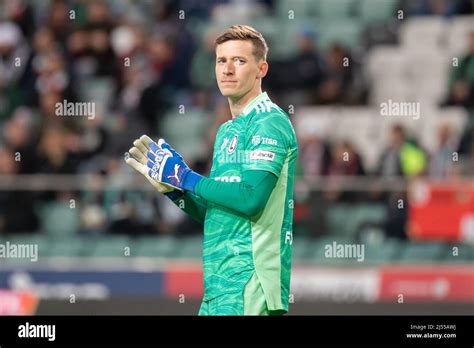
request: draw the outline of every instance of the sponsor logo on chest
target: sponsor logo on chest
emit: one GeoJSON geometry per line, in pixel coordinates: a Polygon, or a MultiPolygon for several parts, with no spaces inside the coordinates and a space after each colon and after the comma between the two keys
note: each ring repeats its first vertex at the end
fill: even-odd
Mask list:
{"type": "Polygon", "coordinates": [[[252,137],[252,144],[255,146],[262,144],[275,145],[277,145],[277,140],[275,139],[264,137],[262,137],[258,135],[252,137]]]}

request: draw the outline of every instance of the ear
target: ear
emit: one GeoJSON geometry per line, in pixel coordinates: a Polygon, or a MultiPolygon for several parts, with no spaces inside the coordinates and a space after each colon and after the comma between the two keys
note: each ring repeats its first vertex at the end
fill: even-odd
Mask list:
{"type": "Polygon", "coordinates": [[[268,71],[269,67],[268,62],[264,60],[262,60],[259,65],[259,71],[257,77],[257,78],[262,79],[265,77],[268,71]]]}

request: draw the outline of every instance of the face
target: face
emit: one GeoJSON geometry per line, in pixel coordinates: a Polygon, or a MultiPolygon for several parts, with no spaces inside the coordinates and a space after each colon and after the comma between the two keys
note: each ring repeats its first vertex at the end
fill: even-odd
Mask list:
{"type": "Polygon", "coordinates": [[[398,147],[402,145],[404,141],[404,136],[402,132],[396,128],[393,128],[391,132],[391,144],[396,147],[398,147]]]}
{"type": "Polygon", "coordinates": [[[253,53],[253,45],[251,41],[235,40],[231,40],[218,45],[216,49],[216,77],[219,88],[223,96],[230,98],[238,99],[245,95],[254,88],[259,88],[261,79],[265,76],[268,69],[268,64],[262,60],[258,63],[253,53]]]}

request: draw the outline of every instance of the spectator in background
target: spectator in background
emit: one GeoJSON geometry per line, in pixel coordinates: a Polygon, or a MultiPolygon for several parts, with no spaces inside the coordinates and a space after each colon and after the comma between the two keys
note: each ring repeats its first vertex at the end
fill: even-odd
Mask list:
{"type": "Polygon", "coordinates": [[[316,39],[316,33],[310,28],[304,28],[298,32],[296,39],[298,49],[294,57],[284,60],[271,62],[272,68],[280,72],[269,77],[265,84],[269,86],[271,90],[277,94],[279,99],[285,99],[283,104],[300,105],[314,104],[317,100],[318,90],[321,84],[326,78],[325,72],[327,68],[324,59],[319,52],[315,43],[316,39]]]}
{"type": "Polygon", "coordinates": [[[39,110],[38,108],[40,124],[53,123],[68,122],[68,120],[61,119],[61,118],[56,116],[56,103],[62,103],[63,99],[61,94],[53,91],[52,91],[39,95],[39,110]]]}
{"type": "Polygon", "coordinates": [[[31,50],[28,44],[25,40],[18,26],[11,22],[0,23],[0,96],[1,100],[0,107],[0,123],[9,117],[16,107],[26,104],[30,101],[28,91],[32,89],[28,87],[28,81],[31,74],[31,66],[30,62],[31,56],[31,50]]]}
{"type": "MultiPolygon", "coordinates": [[[[310,129],[308,133],[304,134],[298,134],[299,144],[299,149],[298,163],[301,169],[302,175],[309,182],[316,180],[320,176],[328,175],[329,166],[331,159],[331,154],[329,146],[323,137],[320,129],[310,129]]],[[[295,201],[299,201],[299,205],[295,207],[301,211],[307,211],[305,219],[300,220],[296,220],[299,225],[305,226],[311,231],[311,235],[323,235],[327,233],[327,217],[329,209],[328,201],[325,196],[325,192],[321,190],[308,190],[306,194],[302,197],[295,196],[295,201]],[[313,226],[318,226],[318,229],[310,228],[313,226]]]]}
{"type": "MultiPolygon", "coordinates": [[[[6,18],[19,26],[24,36],[29,39],[32,37],[35,30],[35,23],[33,13],[33,9],[32,4],[28,4],[26,0],[12,0],[4,2],[4,9],[6,18]]],[[[0,12],[2,9],[0,4],[0,6],[0,12]]]]}
{"type": "Polygon", "coordinates": [[[106,76],[113,77],[117,76],[117,62],[116,57],[111,45],[110,35],[115,25],[115,24],[111,18],[110,11],[107,2],[102,0],[89,2],[87,8],[87,21],[84,27],[87,34],[88,51],[88,55],[92,60],[95,68],[93,72],[94,76],[98,77],[102,77],[106,76]]]}
{"type": "Polygon", "coordinates": [[[444,179],[448,177],[454,165],[453,156],[457,148],[457,144],[453,143],[451,136],[452,136],[452,132],[448,124],[445,124],[440,126],[438,130],[438,143],[437,148],[430,158],[429,169],[428,173],[430,178],[437,179],[444,179]]]}
{"type": "MultiPolygon", "coordinates": [[[[119,110],[133,118],[139,117],[138,108],[141,96],[145,88],[154,82],[154,76],[149,72],[150,68],[145,50],[145,34],[142,28],[137,25],[121,25],[113,30],[111,37],[111,44],[116,56],[120,70],[120,82],[117,86],[116,99],[116,103],[112,106],[115,110],[119,110]]],[[[151,132],[155,131],[150,129],[151,132]]]]}
{"type": "Polygon", "coordinates": [[[449,105],[458,105],[470,108],[474,108],[474,31],[471,31],[469,35],[469,49],[466,55],[459,60],[458,66],[452,66],[448,84],[448,98],[446,104],[449,105]]]}
{"type": "Polygon", "coordinates": [[[23,36],[18,26],[11,22],[0,23],[0,83],[4,85],[13,84],[18,82],[22,76],[30,53],[30,48],[24,40],[23,36]]]}
{"type": "Polygon", "coordinates": [[[144,89],[140,97],[138,109],[149,129],[158,130],[161,122],[161,116],[164,115],[168,107],[172,105],[174,101],[175,90],[172,85],[166,85],[171,83],[162,77],[167,69],[166,75],[170,76],[172,70],[173,58],[175,53],[171,44],[164,38],[156,34],[147,42],[146,49],[147,55],[146,66],[146,71],[151,80],[151,84],[144,89]]]}
{"type": "Polygon", "coordinates": [[[458,9],[458,5],[459,1],[445,0],[420,0],[414,10],[414,15],[427,15],[450,16],[456,14],[458,9]]]}
{"type": "Polygon", "coordinates": [[[41,26],[34,34],[32,44],[33,49],[32,52],[31,61],[28,74],[29,77],[27,85],[22,88],[23,94],[28,94],[29,105],[37,106],[39,102],[39,97],[37,87],[37,81],[40,67],[44,65],[44,61],[48,55],[49,52],[63,52],[59,44],[55,39],[54,35],[50,28],[46,26],[41,26]]]}
{"type": "Polygon", "coordinates": [[[68,152],[67,147],[67,133],[65,128],[58,124],[46,124],[41,134],[38,146],[38,159],[39,163],[38,172],[46,174],[73,174],[76,170],[76,166],[68,152]]]}
{"type": "MultiPolygon", "coordinates": [[[[390,131],[388,147],[384,150],[379,161],[379,167],[376,174],[385,177],[402,176],[403,174],[400,155],[401,149],[406,140],[405,129],[400,125],[394,125],[390,131]]],[[[397,209],[397,200],[406,198],[406,193],[402,192],[387,192],[382,196],[385,203],[387,214],[387,219],[384,228],[386,235],[390,237],[396,237],[402,239],[406,239],[405,225],[408,217],[404,209],[397,209]]]]}
{"type": "Polygon", "coordinates": [[[389,145],[383,152],[379,161],[379,167],[376,172],[377,175],[386,177],[419,175],[424,173],[427,167],[426,153],[417,143],[415,139],[409,139],[406,135],[405,129],[400,124],[395,124],[390,131],[390,136],[389,145]]]}
{"type": "Polygon", "coordinates": [[[456,13],[460,15],[472,15],[474,12],[474,1],[470,0],[459,0],[457,4],[457,9],[456,13]]]}
{"type": "MultiPolygon", "coordinates": [[[[0,190],[0,234],[5,233],[27,233],[36,232],[39,228],[39,220],[34,210],[34,193],[30,191],[17,191],[13,189],[11,190],[0,190]]],[[[17,175],[20,170],[20,161],[16,161],[15,154],[12,150],[4,146],[0,146],[0,175],[17,175]]]]}
{"type": "Polygon", "coordinates": [[[84,119],[83,123],[65,130],[66,137],[65,146],[71,160],[79,173],[87,173],[98,174],[102,173],[104,159],[103,157],[105,148],[110,136],[108,130],[103,126],[102,119],[102,115],[98,112],[93,119],[84,119]]]}
{"type": "Polygon", "coordinates": [[[321,85],[319,93],[318,104],[327,104],[340,103],[349,104],[355,102],[354,95],[351,95],[351,88],[353,77],[353,66],[351,57],[349,52],[344,49],[341,45],[335,44],[330,47],[326,59],[326,67],[327,78],[321,85]]]}
{"type": "Polygon", "coordinates": [[[365,173],[360,156],[355,150],[351,142],[343,141],[336,144],[333,148],[332,153],[331,160],[328,167],[328,176],[345,176],[364,175],[365,173]]]}
{"type": "Polygon", "coordinates": [[[461,161],[464,166],[463,170],[465,175],[472,176],[474,175],[474,125],[470,124],[465,130],[461,137],[459,145],[457,151],[460,157],[461,161]]]}
{"type": "MultiPolygon", "coordinates": [[[[58,123],[46,123],[43,127],[37,149],[38,155],[37,173],[46,174],[73,174],[77,172],[77,163],[74,158],[68,151],[67,146],[68,134],[65,127],[58,123]]],[[[73,192],[52,190],[37,192],[37,198],[40,205],[54,201],[67,201],[73,196],[73,192]]]]}
{"type": "Polygon", "coordinates": [[[158,80],[161,86],[165,89],[172,89],[174,93],[179,87],[181,83],[179,75],[174,75],[173,72],[177,70],[175,45],[170,38],[165,37],[161,34],[155,33],[148,42],[148,54],[150,66],[150,71],[154,80],[158,80]]]}
{"type": "Polygon", "coordinates": [[[67,38],[66,44],[70,60],[73,62],[74,72],[79,78],[102,77],[107,77],[118,78],[118,66],[117,58],[113,49],[112,49],[110,36],[115,24],[110,18],[109,9],[106,2],[102,1],[93,1],[87,3],[86,14],[87,12],[86,22],[81,26],[72,32],[67,38]]]}
{"type": "Polygon", "coordinates": [[[400,153],[402,145],[406,142],[406,137],[404,128],[400,125],[394,125],[390,132],[389,139],[389,143],[388,147],[384,150],[379,161],[379,167],[376,173],[381,176],[403,176],[401,165],[400,153]]]}
{"type": "Polygon", "coordinates": [[[58,96],[60,101],[64,99],[71,101],[76,100],[74,91],[64,58],[59,50],[55,50],[53,49],[35,57],[33,61],[33,68],[37,75],[37,78],[35,84],[36,92],[38,93],[40,100],[42,96],[50,94],[58,96]]]}
{"type": "Polygon", "coordinates": [[[214,40],[217,35],[213,29],[206,34],[202,45],[198,49],[193,59],[191,69],[191,78],[193,86],[200,89],[211,90],[215,89],[215,82],[214,84],[215,76],[215,45],[214,40]]]}
{"type": "MultiPolygon", "coordinates": [[[[139,104],[139,110],[148,124],[150,128],[158,132],[161,121],[160,116],[165,114],[167,108],[175,104],[175,99],[181,92],[189,87],[189,65],[182,65],[183,57],[179,57],[182,51],[182,42],[176,42],[171,38],[176,37],[174,33],[165,36],[161,31],[155,31],[147,42],[147,62],[148,66],[147,71],[153,82],[151,85],[144,89],[139,104]]],[[[168,25],[163,28],[169,30],[168,25]]]]}
{"type": "Polygon", "coordinates": [[[341,201],[353,201],[357,196],[357,192],[353,191],[344,191],[341,187],[341,180],[344,180],[344,176],[355,176],[364,175],[365,173],[360,156],[355,150],[352,144],[348,141],[343,141],[335,144],[332,149],[331,158],[328,168],[328,172],[327,173],[330,178],[329,182],[329,186],[327,191],[325,197],[332,201],[336,200],[341,201]]]}
{"type": "Polygon", "coordinates": [[[301,143],[300,148],[299,162],[300,162],[302,166],[303,176],[308,179],[328,174],[331,153],[328,145],[317,131],[312,131],[307,135],[299,139],[301,143]]]}
{"type": "Polygon", "coordinates": [[[69,35],[67,39],[67,47],[68,59],[71,63],[73,72],[75,74],[79,77],[92,76],[95,72],[95,67],[93,61],[89,56],[89,52],[88,33],[84,28],[78,28],[69,35]]]}
{"type": "Polygon", "coordinates": [[[91,32],[95,30],[100,30],[106,32],[108,35],[115,26],[114,21],[111,17],[109,6],[106,0],[96,0],[94,1],[87,2],[87,21],[85,25],[86,30],[91,32]]]}
{"type": "MultiPolygon", "coordinates": [[[[390,129],[390,141],[389,145],[384,151],[379,162],[380,163],[377,174],[386,178],[401,177],[405,177],[422,174],[426,166],[426,160],[424,152],[414,143],[408,140],[403,126],[396,124],[390,129]]],[[[387,212],[387,219],[385,223],[385,231],[387,236],[402,239],[407,239],[405,227],[408,220],[407,192],[397,190],[388,192],[384,196],[387,212]],[[399,201],[405,202],[403,210],[399,208],[399,201]]]]}
{"type": "Polygon", "coordinates": [[[37,136],[34,130],[35,125],[33,121],[31,110],[27,108],[21,107],[16,109],[11,119],[5,123],[2,134],[2,139],[5,145],[13,152],[18,163],[17,164],[16,172],[20,174],[31,174],[37,172],[37,156],[36,152],[37,136]]]}
{"type": "Polygon", "coordinates": [[[414,139],[408,139],[404,127],[396,123],[390,130],[389,146],[384,150],[379,161],[379,167],[376,173],[381,176],[387,177],[400,176],[408,176],[422,174],[426,168],[426,156],[423,150],[419,147],[414,139]]]}
{"type": "Polygon", "coordinates": [[[168,44],[171,44],[173,52],[173,63],[161,78],[161,84],[168,85],[177,89],[186,89],[190,88],[190,70],[193,56],[196,50],[196,46],[193,35],[189,31],[184,21],[176,15],[181,8],[176,1],[166,1],[156,7],[159,7],[153,33],[158,34],[165,38],[168,44]]]}
{"type": "Polygon", "coordinates": [[[66,47],[66,40],[69,35],[71,30],[71,26],[72,22],[69,16],[69,9],[66,1],[62,0],[52,0],[50,5],[48,9],[47,17],[45,23],[52,32],[56,41],[64,48],[66,47]]]}
{"type": "Polygon", "coordinates": [[[161,232],[160,219],[160,215],[158,212],[158,200],[156,195],[150,192],[137,191],[131,190],[119,190],[123,185],[123,179],[122,174],[124,170],[123,161],[115,158],[107,160],[106,176],[107,184],[107,188],[104,193],[103,208],[109,217],[109,223],[107,229],[107,233],[116,234],[126,234],[132,236],[148,234],[156,234],[161,232]]]}
{"type": "Polygon", "coordinates": [[[319,53],[315,43],[316,34],[310,28],[304,28],[299,34],[297,38],[298,50],[296,57],[291,61],[289,66],[293,67],[290,72],[292,78],[288,82],[290,86],[294,86],[298,89],[310,90],[313,88],[318,87],[325,78],[325,72],[327,67],[322,56],[319,53]]]}

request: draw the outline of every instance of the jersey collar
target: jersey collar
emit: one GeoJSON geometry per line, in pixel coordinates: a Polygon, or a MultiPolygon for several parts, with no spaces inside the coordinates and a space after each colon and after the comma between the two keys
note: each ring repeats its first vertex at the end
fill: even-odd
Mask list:
{"type": "Polygon", "coordinates": [[[262,92],[248,103],[244,109],[242,113],[243,116],[247,116],[257,104],[264,100],[268,100],[269,98],[267,94],[267,92],[262,92]]]}

